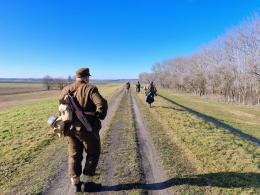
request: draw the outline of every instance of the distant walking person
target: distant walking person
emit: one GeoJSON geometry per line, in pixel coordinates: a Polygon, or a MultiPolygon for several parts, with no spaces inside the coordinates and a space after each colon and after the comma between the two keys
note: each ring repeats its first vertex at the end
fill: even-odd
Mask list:
{"type": "Polygon", "coordinates": [[[145,85],[144,88],[144,92],[147,97],[147,95],[148,85],[145,85]]]}
{"type": "Polygon", "coordinates": [[[141,86],[139,82],[139,80],[136,85],[136,92],[139,93],[140,91],[141,86]]]}
{"type": "Polygon", "coordinates": [[[158,95],[157,94],[157,90],[153,83],[154,82],[150,82],[150,83],[147,89],[146,94],[147,98],[146,96],[146,101],[149,105],[151,108],[151,105],[154,101],[154,96],[158,95]]]}
{"type": "Polygon", "coordinates": [[[130,82],[129,81],[127,82],[125,88],[126,86],[126,92],[129,92],[130,86],[130,82]]]}
{"type": "Polygon", "coordinates": [[[68,104],[66,99],[69,93],[73,95],[77,104],[81,109],[83,113],[83,117],[87,120],[92,128],[92,132],[88,132],[86,125],[79,119],[77,114],[73,113],[72,121],[65,126],[65,134],[67,138],[68,142],[68,174],[75,189],[75,192],[81,192],[81,187],[83,183],[83,191],[95,191],[102,186],[95,184],[93,180],[98,162],[101,148],[99,132],[101,128],[101,124],[100,120],[103,120],[106,116],[108,107],[107,102],[100,94],[97,88],[89,83],[89,78],[90,74],[88,68],[80,68],[76,73],[76,81],[73,83],[65,87],[62,91],[59,100],[61,104],[68,104]],[[82,166],[83,154],[84,150],[86,153],[85,164],[82,171],[82,166]]]}

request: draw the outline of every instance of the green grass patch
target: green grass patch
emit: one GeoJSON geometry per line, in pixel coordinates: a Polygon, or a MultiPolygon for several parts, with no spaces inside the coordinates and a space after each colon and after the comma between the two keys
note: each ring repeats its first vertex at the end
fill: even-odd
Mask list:
{"type": "Polygon", "coordinates": [[[180,93],[176,93],[172,91],[165,89],[160,89],[160,94],[166,97],[175,101],[180,104],[217,119],[220,121],[230,125],[233,127],[238,129],[250,135],[260,138],[260,107],[256,106],[250,106],[231,104],[225,103],[225,102],[203,97],[200,97],[188,94],[180,93]]]}
{"type": "MultiPolygon", "coordinates": [[[[51,114],[57,114],[58,108],[58,97],[56,98],[50,98],[47,100],[40,100],[29,105],[21,105],[7,109],[7,110],[0,112],[0,188],[1,194],[16,194],[17,192],[25,194],[36,193],[41,191],[51,175],[53,175],[57,169],[60,162],[66,158],[66,138],[60,139],[55,135],[52,134],[52,130],[47,126],[47,120],[51,114]]],[[[98,85],[100,93],[109,101],[117,93],[120,86],[119,84],[108,84],[106,85],[98,85]]]]}
{"type": "Polygon", "coordinates": [[[139,105],[143,112],[148,125],[152,132],[152,136],[162,155],[164,164],[173,180],[177,182],[175,187],[179,193],[190,194],[252,194],[260,193],[260,148],[253,144],[243,140],[221,128],[218,127],[197,117],[174,104],[159,97],[156,97],[152,108],[148,109],[145,102],[145,98],[143,94],[139,94],[139,105]],[[181,176],[182,180],[178,180],[181,176]]]}
{"type": "Polygon", "coordinates": [[[14,180],[17,180],[19,175],[19,179],[23,176],[22,171],[25,167],[32,163],[35,163],[34,160],[37,156],[51,144],[55,142],[57,143],[57,137],[51,134],[50,128],[47,125],[46,119],[57,110],[57,100],[55,99],[40,102],[25,106],[19,106],[3,112],[0,112],[0,145],[1,149],[0,154],[0,186],[5,188],[14,180]],[[22,175],[18,174],[21,173],[22,175]]]}

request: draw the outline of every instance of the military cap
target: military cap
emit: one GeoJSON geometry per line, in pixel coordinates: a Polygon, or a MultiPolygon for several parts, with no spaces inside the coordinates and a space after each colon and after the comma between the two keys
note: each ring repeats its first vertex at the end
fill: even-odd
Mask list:
{"type": "Polygon", "coordinates": [[[77,70],[76,73],[76,77],[79,78],[87,76],[91,76],[89,72],[89,68],[81,68],[77,70]]]}

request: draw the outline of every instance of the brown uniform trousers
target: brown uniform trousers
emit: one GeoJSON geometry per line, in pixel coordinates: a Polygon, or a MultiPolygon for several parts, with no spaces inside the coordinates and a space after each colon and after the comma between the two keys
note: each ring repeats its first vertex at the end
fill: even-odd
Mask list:
{"type": "Polygon", "coordinates": [[[97,166],[100,154],[101,146],[100,142],[99,131],[101,128],[101,124],[100,119],[104,119],[106,115],[108,106],[107,105],[107,101],[99,94],[98,89],[94,86],[86,83],[82,81],[76,81],[62,90],[61,95],[59,99],[60,103],[64,103],[64,98],[70,89],[70,91],[74,92],[76,98],[79,104],[85,113],[89,113],[86,116],[91,125],[93,129],[93,133],[89,133],[77,118],[74,115],[72,124],[68,126],[65,134],[68,140],[68,173],[69,177],[79,177],[82,173],[82,168],[83,153],[84,149],[86,153],[86,160],[85,165],[83,170],[83,174],[91,176],[95,175],[95,171],[97,166]]]}

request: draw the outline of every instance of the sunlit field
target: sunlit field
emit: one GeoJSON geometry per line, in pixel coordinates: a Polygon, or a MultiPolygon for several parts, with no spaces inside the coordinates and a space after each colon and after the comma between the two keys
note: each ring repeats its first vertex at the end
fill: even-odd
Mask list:
{"type": "MultiPolygon", "coordinates": [[[[246,194],[251,193],[255,194],[260,192],[259,189],[260,182],[259,178],[260,174],[260,147],[237,136],[224,129],[202,119],[189,112],[183,108],[159,96],[155,97],[155,102],[150,109],[146,103],[144,94],[138,94],[139,100],[139,106],[142,108],[146,121],[152,132],[154,141],[159,149],[163,158],[164,164],[173,180],[177,182],[176,189],[181,193],[200,193],[215,194],[220,193],[229,194],[244,193],[246,194]],[[180,181],[175,179],[180,177],[180,181]]],[[[159,90],[159,95],[164,95],[183,105],[200,111],[201,112],[206,111],[214,116],[219,116],[227,122],[231,124],[239,118],[246,121],[246,118],[243,119],[236,115],[231,114],[232,111],[240,111],[251,115],[255,109],[233,105],[229,105],[226,111],[230,111],[227,117],[221,115],[224,111],[220,108],[225,108],[224,103],[219,103],[216,101],[196,98],[190,95],[178,94],[171,93],[169,90],[159,90]],[[218,104],[220,109],[216,108],[218,104]]],[[[244,127],[241,122],[241,127],[244,127]]]]}
{"type": "MultiPolygon", "coordinates": [[[[62,160],[66,159],[66,139],[60,139],[52,134],[51,130],[47,125],[47,120],[51,114],[57,114],[58,106],[58,96],[52,94],[52,96],[44,100],[40,99],[25,105],[24,106],[22,100],[19,105],[13,106],[0,112],[0,182],[1,193],[5,194],[16,193],[14,190],[25,189],[29,193],[36,192],[43,187],[43,184],[46,183],[47,179],[58,167],[62,160]]],[[[98,86],[100,93],[109,101],[118,91],[122,84],[104,84],[98,86]]]]}
{"type": "Polygon", "coordinates": [[[26,93],[40,91],[46,90],[46,87],[41,83],[0,83],[0,95],[8,95],[13,94],[26,93]]]}
{"type": "Polygon", "coordinates": [[[231,104],[226,103],[222,101],[218,101],[214,99],[212,99],[181,93],[176,93],[170,90],[160,89],[160,93],[162,96],[170,98],[172,100],[177,102],[177,103],[187,107],[201,113],[214,118],[220,121],[228,124],[235,128],[239,129],[239,130],[256,137],[260,139],[260,107],[256,105],[254,106],[250,106],[231,104]]]}

